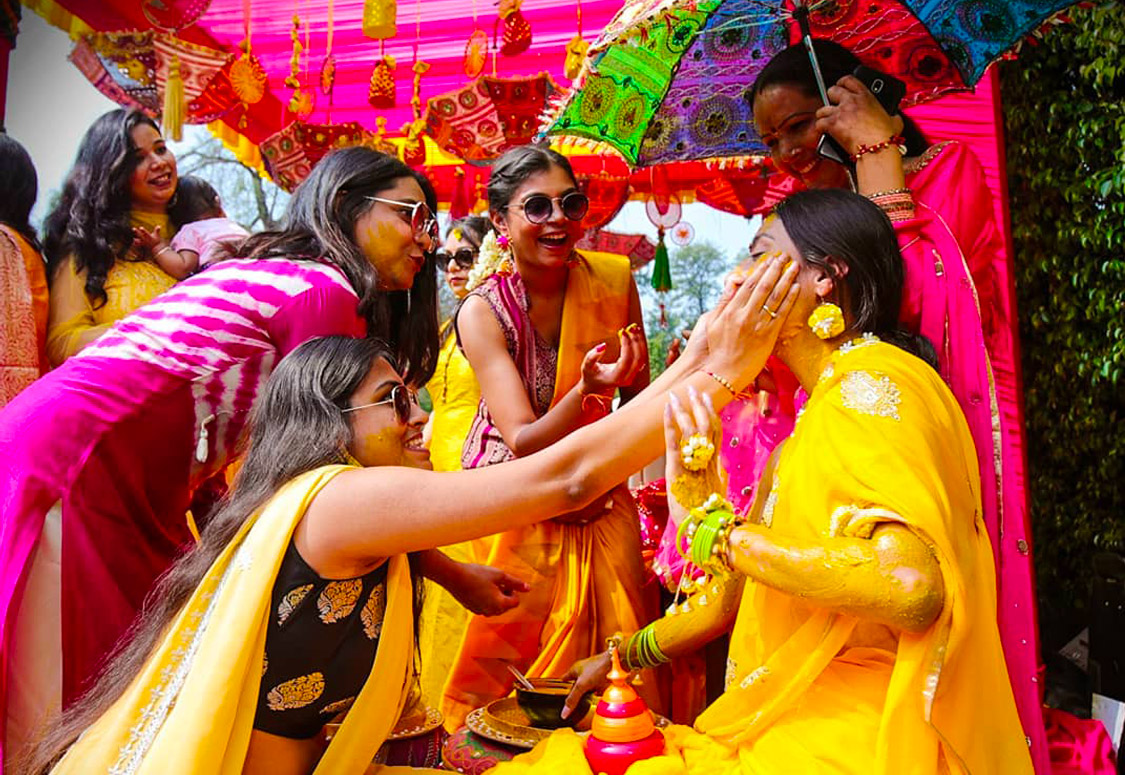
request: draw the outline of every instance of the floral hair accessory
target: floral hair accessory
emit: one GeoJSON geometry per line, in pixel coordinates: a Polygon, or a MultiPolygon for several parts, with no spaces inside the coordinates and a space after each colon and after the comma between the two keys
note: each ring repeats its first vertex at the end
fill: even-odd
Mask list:
{"type": "Polygon", "coordinates": [[[463,239],[463,233],[461,228],[457,227],[452,230],[451,235],[454,239],[459,241],[463,239]]]}
{"type": "Polygon", "coordinates": [[[470,271],[466,283],[466,290],[471,291],[481,285],[494,274],[510,274],[513,270],[510,250],[506,249],[506,244],[501,244],[500,239],[503,235],[498,236],[495,231],[489,231],[482,241],[477,258],[470,271]]]}

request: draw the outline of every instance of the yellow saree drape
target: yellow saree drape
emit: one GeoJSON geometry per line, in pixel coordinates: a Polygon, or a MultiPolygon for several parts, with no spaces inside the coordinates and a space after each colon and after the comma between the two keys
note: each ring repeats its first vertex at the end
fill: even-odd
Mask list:
{"type": "MultiPolygon", "coordinates": [[[[272,587],[293,532],[315,495],[346,466],[326,466],[293,479],[247,522],[212,566],[128,690],[76,742],[52,772],[58,775],[100,772],[146,775],[237,775],[242,771],[257,706],[272,587]]],[[[407,557],[399,556],[389,559],[386,615],[371,674],[314,772],[318,774],[364,772],[397,721],[406,697],[413,644],[412,593],[407,557]]]]}
{"type": "MultiPolygon", "coordinates": [[[[584,526],[549,521],[495,536],[486,562],[526,580],[532,586],[515,609],[494,618],[471,617],[445,688],[442,707],[448,730],[457,729],[471,710],[508,694],[513,680],[505,667],[511,662],[531,677],[562,675],[574,661],[604,648],[604,639],[620,630],[633,631],[651,620],[658,612],[657,588],[645,589],[646,572],[640,552],[639,521],[631,495],[623,484],[612,492],[613,506],[602,518],[584,526]]],[[[616,349],[618,331],[628,324],[631,271],[627,260],[610,254],[584,253],[570,268],[564,304],[552,407],[563,397],[581,378],[581,364],[587,350],[602,342],[616,349]]],[[[646,699],[659,707],[654,676],[645,675],[646,699]]]]}
{"type": "MultiPolygon", "coordinates": [[[[884,628],[820,608],[748,579],[732,638],[727,691],[697,719],[694,730],[679,726],[670,731],[668,754],[634,769],[712,775],[805,772],[873,773],[1029,773],[1033,770],[1005,668],[995,617],[995,580],[991,549],[982,519],[975,451],[967,426],[952,394],[932,369],[893,346],[864,342],[837,356],[814,391],[782,453],[763,508],[763,523],[780,535],[801,538],[832,536],[869,537],[880,523],[904,524],[931,547],[939,563],[944,584],[944,605],[936,622],[923,632],[894,635],[884,628]]],[[[500,768],[496,775],[515,775],[523,770],[500,768]]]]}

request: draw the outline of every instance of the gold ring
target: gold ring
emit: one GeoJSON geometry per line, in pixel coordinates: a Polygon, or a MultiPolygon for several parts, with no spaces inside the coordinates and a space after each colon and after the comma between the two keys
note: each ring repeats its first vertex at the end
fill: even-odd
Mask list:
{"type": "Polygon", "coordinates": [[[761,309],[771,316],[771,318],[776,318],[778,313],[770,309],[767,305],[763,304],[761,309]]]}

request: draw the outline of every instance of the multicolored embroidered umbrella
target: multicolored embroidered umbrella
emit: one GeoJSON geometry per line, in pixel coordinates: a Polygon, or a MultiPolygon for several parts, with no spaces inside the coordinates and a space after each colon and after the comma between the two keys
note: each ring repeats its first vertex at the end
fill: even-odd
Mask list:
{"type": "MultiPolygon", "coordinates": [[[[675,161],[766,154],[753,125],[749,95],[758,73],[775,54],[800,39],[793,0],[629,0],[590,48],[588,64],[572,92],[546,125],[545,133],[609,145],[636,167],[675,161]]],[[[836,41],[853,51],[864,64],[903,79],[907,85],[906,106],[974,85],[991,62],[1003,56],[1073,0],[819,0],[806,4],[812,36],[836,41]]]]}

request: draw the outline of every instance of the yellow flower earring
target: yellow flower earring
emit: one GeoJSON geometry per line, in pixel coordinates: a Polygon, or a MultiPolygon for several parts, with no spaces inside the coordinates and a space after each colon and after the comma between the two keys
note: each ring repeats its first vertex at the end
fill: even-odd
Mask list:
{"type": "Polygon", "coordinates": [[[831,339],[843,333],[845,329],[845,322],[841,307],[831,302],[821,301],[808,319],[809,326],[817,336],[823,340],[831,339]]]}

